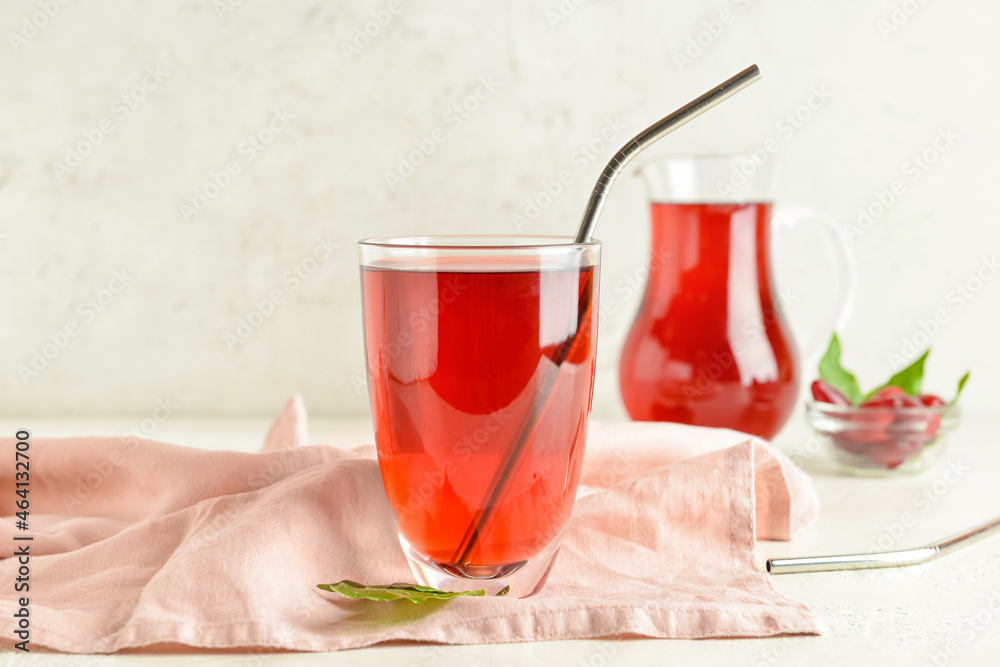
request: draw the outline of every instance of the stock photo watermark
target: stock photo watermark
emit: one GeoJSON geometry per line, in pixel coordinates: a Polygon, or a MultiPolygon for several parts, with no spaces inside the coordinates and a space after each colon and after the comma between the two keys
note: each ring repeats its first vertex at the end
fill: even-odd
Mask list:
{"type": "Polygon", "coordinates": [[[813,118],[814,114],[825,106],[833,96],[825,84],[813,85],[803,102],[777,120],[774,125],[776,135],[766,138],[760,146],[748,151],[744,159],[732,167],[727,181],[716,182],[716,189],[720,196],[730,197],[736,194],[749,183],[751,178],[782,148],[782,142],[787,142],[813,118]]]}
{"type": "Polygon", "coordinates": [[[67,146],[62,161],[57,161],[54,166],[54,175],[61,184],[65,177],[73,172],[104,142],[108,135],[113,133],[122,121],[126,120],[161,84],[171,74],[165,65],[146,66],[144,76],[137,84],[114,100],[110,106],[113,117],[105,117],[92,126],[81,131],[82,138],[67,146]]]}
{"type": "Polygon", "coordinates": [[[891,36],[907,24],[929,0],[903,0],[904,1],[892,5],[888,16],[879,19],[876,24],[877,27],[884,40],[888,41],[891,36]]]}
{"type": "Polygon", "coordinates": [[[278,628],[274,630],[271,639],[272,645],[253,648],[248,651],[246,663],[246,667],[261,667],[271,657],[277,654],[284,655],[291,647],[295,646],[296,640],[296,636],[290,626],[282,624],[278,628]]]}
{"type": "Polygon", "coordinates": [[[980,635],[992,626],[1000,615],[1000,589],[993,588],[989,592],[989,597],[986,605],[976,611],[975,615],[964,620],[956,634],[957,638],[950,639],[929,654],[926,663],[927,667],[946,667],[966,648],[980,635]]]}
{"type": "MultiPolygon", "coordinates": [[[[13,466],[15,485],[13,504],[16,509],[14,513],[16,520],[14,526],[22,533],[13,535],[12,557],[17,559],[16,577],[12,587],[15,593],[30,594],[30,548],[33,536],[28,534],[30,511],[30,433],[26,430],[18,430],[15,434],[16,439],[13,466]]],[[[16,649],[30,653],[30,597],[23,595],[15,599],[17,610],[13,614],[15,626],[14,632],[15,638],[22,640],[14,645],[16,649]]]]}
{"type": "Polygon", "coordinates": [[[231,355],[247,341],[269,320],[273,317],[280,307],[286,303],[288,295],[296,291],[311,278],[314,273],[334,255],[340,244],[331,240],[331,235],[324,238],[318,238],[311,251],[284,271],[280,279],[283,286],[272,289],[264,296],[254,301],[253,307],[246,316],[240,317],[232,332],[228,331],[223,334],[223,342],[231,355]]]}
{"type": "Polygon", "coordinates": [[[203,524],[198,532],[191,538],[194,545],[199,547],[216,542],[228,528],[245,515],[245,510],[259,499],[252,493],[278,483],[302,469],[301,454],[293,448],[284,448],[278,451],[266,453],[267,467],[244,477],[245,488],[243,492],[231,494],[224,509],[217,508],[210,522],[203,524]]]}
{"type": "MultiPolygon", "coordinates": [[[[446,278],[436,298],[421,304],[413,304],[408,321],[409,327],[401,331],[396,338],[385,345],[383,352],[383,364],[397,359],[414,344],[414,334],[420,335],[436,324],[445,308],[456,301],[469,286],[451,278],[446,278]]],[[[367,391],[367,381],[365,377],[352,373],[350,380],[356,394],[361,395],[367,391]]],[[[379,377],[380,369],[374,360],[369,360],[366,375],[368,379],[379,377]]]]}
{"type": "Polygon", "coordinates": [[[761,650],[750,663],[751,667],[770,667],[787,658],[790,647],[797,643],[801,643],[804,638],[800,637],[773,637],[765,648],[761,650]]]}
{"type": "Polygon", "coordinates": [[[228,15],[243,5],[243,0],[213,0],[213,8],[220,22],[224,22],[228,15]]]}
{"type": "Polygon", "coordinates": [[[689,401],[702,396],[713,388],[718,381],[741,362],[748,353],[752,354],[752,344],[766,336],[769,328],[782,321],[783,316],[797,299],[796,294],[787,286],[778,291],[774,307],[767,308],[754,317],[746,320],[740,328],[741,338],[730,341],[730,350],[713,353],[711,362],[707,366],[699,367],[693,380],[683,384],[682,389],[685,401],[689,401]]]}
{"type": "Polygon", "coordinates": [[[340,41],[340,50],[345,59],[349,63],[371,44],[392,22],[403,10],[404,6],[400,0],[390,0],[384,7],[370,12],[370,19],[362,25],[355,28],[351,42],[340,41]]]}
{"type": "Polygon", "coordinates": [[[578,8],[590,0],[560,0],[557,6],[553,9],[546,10],[545,15],[547,21],[551,29],[555,30],[560,24],[564,23],[575,14],[578,8]]]}
{"type": "Polygon", "coordinates": [[[937,308],[930,317],[919,320],[917,330],[902,339],[899,348],[886,354],[892,370],[898,370],[907,365],[920,356],[938,334],[949,324],[954,313],[961,310],[979,294],[984,288],[1000,271],[1000,264],[995,254],[988,257],[984,256],[971,275],[954,286],[946,295],[947,308],[937,308]]]}
{"type": "MultiPolygon", "coordinates": [[[[525,198],[523,208],[511,216],[512,224],[518,233],[538,219],[542,212],[549,208],[562,193],[574,182],[575,176],[573,170],[566,169],[559,172],[553,179],[544,179],[535,195],[525,198]]],[[[625,125],[617,116],[606,121],[596,137],[585,143],[580,144],[570,156],[570,163],[575,169],[576,173],[582,173],[590,164],[604,155],[614,140],[624,132],[625,125]]]]}
{"type": "Polygon", "coordinates": [[[623,306],[642,293],[651,273],[661,267],[672,257],[674,253],[654,249],[648,263],[639,264],[636,268],[615,282],[612,290],[614,295],[602,296],[598,309],[598,322],[599,326],[605,322],[607,318],[614,315],[619,311],[619,307],[623,306]]]}
{"type": "Polygon", "coordinates": [[[949,460],[947,467],[939,477],[912,496],[911,502],[916,512],[903,512],[895,519],[882,525],[882,529],[876,538],[868,542],[867,551],[874,553],[879,553],[895,549],[910,529],[917,525],[919,516],[927,515],[946,496],[953,487],[962,481],[971,469],[960,460],[949,460]]]}
{"type": "Polygon", "coordinates": [[[934,139],[928,146],[910,155],[901,166],[901,177],[895,178],[884,188],[874,191],[872,199],[868,204],[857,209],[857,216],[854,223],[848,225],[845,231],[848,239],[852,243],[873,226],[875,222],[884,216],[888,210],[908,192],[908,183],[912,185],[921,179],[926,172],[947,152],[952,148],[961,136],[950,126],[937,129],[934,139]]]}
{"type": "MultiPolygon", "coordinates": [[[[685,46],[682,50],[673,52],[673,59],[680,73],[685,67],[693,64],[699,58],[721,38],[728,26],[733,24],[739,16],[738,12],[726,7],[712,18],[702,21],[700,30],[686,40],[685,46]]],[[[747,9],[751,4],[751,0],[732,0],[732,4],[741,12],[747,9]]]]}
{"type": "Polygon", "coordinates": [[[61,327],[48,334],[46,342],[32,350],[26,363],[19,364],[16,370],[23,385],[28,386],[33,379],[39,377],[70,343],[81,334],[87,324],[91,323],[113,303],[119,295],[133,282],[134,278],[126,268],[113,272],[105,287],[79,303],[74,311],[80,319],[70,319],[61,327]]]}
{"type": "Polygon", "coordinates": [[[16,53],[32,39],[38,35],[61,11],[71,0],[38,0],[37,4],[38,10],[28,15],[22,17],[18,31],[9,31],[7,35],[12,51],[16,53]]]}
{"type": "Polygon", "coordinates": [[[580,660],[579,663],[582,667],[607,667],[616,656],[618,648],[616,642],[610,641],[603,641],[596,646],[589,656],[580,660]]]}
{"type": "Polygon", "coordinates": [[[243,172],[243,168],[249,165],[281,134],[287,129],[296,116],[284,108],[272,108],[272,115],[262,128],[245,138],[237,147],[236,152],[243,159],[232,159],[227,161],[220,170],[209,170],[208,178],[201,186],[194,188],[192,200],[179,204],[179,214],[184,222],[188,222],[202,213],[232,184],[233,180],[243,172]]]}
{"type": "MultiPolygon", "coordinates": [[[[802,467],[818,455],[824,450],[824,443],[817,435],[812,435],[805,440],[797,442],[790,451],[785,452],[789,459],[798,466],[802,467]]],[[[759,441],[765,442],[755,436],[754,440],[755,444],[759,441]]]]}
{"type": "Polygon", "coordinates": [[[413,141],[414,148],[398,156],[397,165],[393,171],[384,171],[384,178],[390,192],[394,192],[408,178],[434,154],[440,145],[446,142],[450,132],[457,130],[481,107],[482,103],[489,99],[501,85],[500,81],[490,75],[480,77],[472,93],[448,108],[441,116],[447,127],[437,126],[423,136],[413,141]]]}
{"type": "Polygon", "coordinates": [[[103,460],[92,462],[90,468],[79,471],[79,475],[75,478],[72,493],[62,493],[60,499],[66,511],[71,512],[86,501],[119,469],[126,465],[129,455],[135,451],[139,444],[140,439],[149,439],[180,407],[169,397],[154,400],[154,407],[148,416],[122,433],[123,443],[117,448],[112,450],[103,460]]]}
{"type": "Polygon", "coordinates": [[[397,516],[402,520],[413,514],[424,510],[428,503],[439,501],[438,493],[449,484],[449,475],[461,474],[457,464],[467,462],[482,448],[516,415],[505,408],[501,408],[482,419],[481,423],[453,443],[451,449],[451,457],[439,462],[433,470],[424,470],[422,477],[408,483],[408,493],[405,504],[396,507],[397,516]]]}

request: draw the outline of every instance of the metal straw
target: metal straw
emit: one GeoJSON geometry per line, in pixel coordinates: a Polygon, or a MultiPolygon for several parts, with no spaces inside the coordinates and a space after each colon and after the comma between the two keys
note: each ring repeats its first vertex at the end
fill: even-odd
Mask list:
{"type": "Polygon", "coordinates": [[[575,239],[576,244],[591,240],[599,216],[608,192],[615,179],[629,162],[640,152],[663,137],[760,79],[761,75],[759,69],[755,64],[736,75],[652,125],[637,135],[613,156],[602,172],[593,189],[575,239]]]}
{"type": "Polygon", "coordinates": [[[772,575],[777,574],[882,568],[913,565],[927,562],[1000,533],[1000,517],[948,538],[940,542],[913,549],[889,552],[796,558],[770,559],[766,562],[767,569],[772,575]]]}
{"type": "MultiPolygon", "coordinates": [[[[523,454],[532,433],[548,403],[561,366],[576,343],[584,322],[590,322],[592,303],[593,278],[592,273],[588,278],[580,297],[576,331],[553,354],[553,362],[539,382],[536,401],[531,412],[520,425],[514,444],[500,463],[485,493],[483,498],[451,560],[454,565],[469,565],[472,554],[483,535],[489,531],[495,518],[494,514],[508,490],[506,485],[516,474],[523,462],[523,454]]],[[[619,173],[635,155],[662,137],[758,80],[761,75],[757,66],[753,65],[654,124],[629,141],[612,159],[605,168],[594,187],[575,240],[578,244],[590,240],[607,193],[619,173]]]]}
{"type": "Polygon", "coordinates": [[[576,331],[554,350],[551,366],[547,366],[540,379],[536,394],[540,398],[533,403],[532,412],[524,418],[518,430],[518,436],[505,458],[498,467],[489,485],[482,501],[452,559],[452,563],[466,566],[477,543],[490,529],[495,518],[495,512],[508,492],[507,485],[516,475],[524,460],[523,453],[538,422],[553,396],[553,391],[561,366],[575,346],[584,323],[590,323],[593,316],[593,272],[589,272],[579,297],[576,331]]]}

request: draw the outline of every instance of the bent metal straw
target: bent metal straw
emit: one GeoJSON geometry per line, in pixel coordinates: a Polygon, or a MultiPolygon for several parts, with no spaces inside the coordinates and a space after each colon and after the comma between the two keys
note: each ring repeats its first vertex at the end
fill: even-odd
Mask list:
{"type": "Polygon", "coordinates": [[[752,65],[681,108],[658,121],[635,136],[613,156],[600,175],[593,189],[575,239],[577,244],[591,239],[608,192],[614,181],[628,163],[640,152],[673,131],[760,79],[761,74],[757,65],[752,65]]]}
{"type": "MultiPolygon", "coordinates": [[[[552,365],[548,366],[539,383],[538,398],[531,412],[522,423],[517,440],[497,469],[475,514],[451,562],[459,567],[467,565],[480,537],[488,531],[492,523],[494,510],[506,495],[506,481],[514,477],[523,460],[522,454],[530,435],[549,400],[562,363],[576,344],[580,331],[579,323],[587,321],[587,309],[591,308],[593,285],[591,276],[584,286],[577,320],[578,328],[555,352],[552,365]]],[[[621,148],[604,168],[593,189],[575,238],[575,243],[590,242],[608,192],[614,181],[624,168],[638,153],[681,126],[760,79],[761,75],[757,65],[751,66],[655,123],[634,137],[621,148]]]]}
{"type": "Polygon", "coordinates": [[[769,559],[766,563],[767,571],[773,575],[809,572],[866,569],[906,566],[927,562],[1000,533],[1000,517],[966,531],[952,536],[940,542],[909,550],[828,556],[769,559]]]}

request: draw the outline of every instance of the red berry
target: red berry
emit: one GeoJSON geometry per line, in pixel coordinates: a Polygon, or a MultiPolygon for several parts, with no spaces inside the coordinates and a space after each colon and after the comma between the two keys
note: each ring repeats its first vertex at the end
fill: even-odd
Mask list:
{"type": "Polygon", "coordinates": [[[836,433],[831,436],[834,446],[854,454],[866,454],[870,444],[866,441],[859,441],[851,436],[852,432],[836,433]]]}
{"type": "Polygon", "coordinates": [[[888,408],[890,409],[898,407],[897,400],[895,397],[886,397],[884,398],[872,398],[862,403],[860,407],[868,409],[883,408],[888,408]]]}
{"type": "Polygon", "coordinates": [[[872,399],[876,399],[907,395],[905,391],[898,387],[894,386],[887,386],[878,390],[872,397],[872,399]]]}
{"type": "MultiPolygon", "coordinates": [[[[906,394],[902,390],[898,390],[899,393],[892,393],[886,396],[880,396],[877,394],[870,399],[861,404],[860,408],[887,408],[894,409],[910,407],[919,407],[921,404],[917,399],[906,394]]],[[[885,389],[897,389],[894,387],[889,387],[885,389]]]]}
{"type": "Polygon", "coordinates": [[[898,436],[891,441],[872,445],[867,452],[872,461],[887,468],[892,469],[897,467],[907,460],[919,454],[930,440],[927,436],[917,435],[898,436]]]}
{"type": "MultiPolygon", "coordinates": [[[[858,410],[841,415],[845,427],[843,431],[830,435],[835,447],[859,456],[867,457],[873,464],[889,469],[897,468],[921,453],[924,447],[933,440],[940,424],[940,418],[933,409],[945,405],[944,401],[933,395],[911,396],[899,387],[889,386],[881,389],[859,406],[858,410]]],[[[848,405],[847,398],[822,381],[815,381],[811,387],[815,400],[848,405]]]]}
{"type": "Polygon", "coordinates": [[[816,380],[811,384],[811,389],[813,397],[816,401],[847,406],[851,405],[851,401],[842,393],[824,380],[816,380]]]}
{"type": "Polygon", "coordinates": [[[850,426],[839,435],[857,443],[873,443],[885,441],[891,439],[886,427],[893,423],[893,414],[889,412],[870,410],[859,410],[843,415],[844,421],[850,422],[850,426]]]}
{"type": "MultiPolygon", "coordinates": [[[[921,404],[927,407],[932,408],[944,407],[946,405],[945,401],[936,395],[925,394],[918,397],[921,404]]],[[[929,415],[925,431],[927,435],[932,436],[936,433],[940,425],[941,418],[938,413],[929,415]]]]}
{"type": "Polygon", "coordinates": [[[889,440],[891,437],[882,424],[875,424],[868,428],[855,428],[844,432],[843,436],[855,442],[859,443],[868,444],[881,442],[889,440]]]}
{"type": "MultiPolygon", "coordinates": [[[[892,444],[897,434],[893,432],[894,422],[910,418],[898,413],[899,408],[914,407],[920,405],[916,400],[895,387],[885,388],[895,390],[882,397],[875,396],[862,404],[859,411],[850,415],[849,420],[859,425],[845,432],[846,437],[859,442],[866,442],[872,445],[881,447],[892,444]]],[[[876,462],[885,465],[886,461],[884,456],[876,462]]]]}

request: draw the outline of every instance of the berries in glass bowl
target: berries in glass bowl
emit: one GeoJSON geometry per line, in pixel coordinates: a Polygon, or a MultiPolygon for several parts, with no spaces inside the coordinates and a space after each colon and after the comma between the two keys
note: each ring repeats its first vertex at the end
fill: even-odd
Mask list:
{"type": "Polygon", "coordinates": [[[826,400],[832,387],[820,379],[813,383],[813,400],[805,406],[809,422],[816,433],[830,442],[835,459],[851,472],[916,472],[925,469],[939,457],[950,433],[958,423],[959,408],[932,394],[913,396],[894,386],[886,387],[858,406],[847,402],[831,402],[826,400]]]}
{"type": "MultiPolygon", "coordinates": [[[[956,403],[958,396],[950,403],[935,394],[920,393],[926,353],[910,366],[895,375],[881,387],[867,394],[862,393],[854,376],[840,366],[840,345],[835,334],[829,349],[820,364],[820,377],[811,384],[813,400],[806,403],[806,413],[810,425],[830,446],[835,459],[845,471],[857,474],[881,475],[924,470],[941,456],[950,434],[958,424],[960,412],[956,403]]],[[[959,383],[959,394],[968,377],[968,372],[959,383]]]]}

